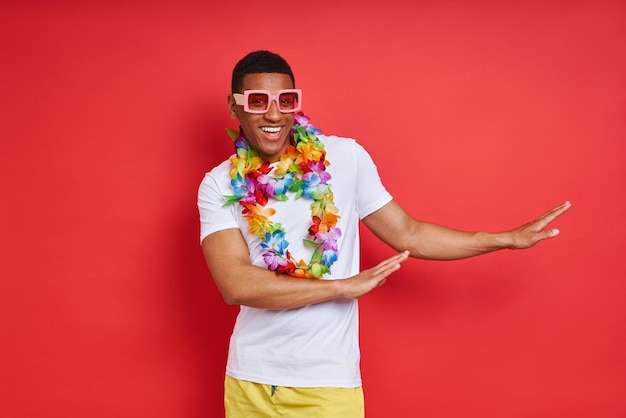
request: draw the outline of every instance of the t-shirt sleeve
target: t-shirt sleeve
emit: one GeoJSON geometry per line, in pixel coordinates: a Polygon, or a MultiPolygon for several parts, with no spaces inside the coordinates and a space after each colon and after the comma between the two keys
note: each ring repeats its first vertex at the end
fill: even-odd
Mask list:
{"type": "Polygon", "coordinates": [[[214,232],[225,229],[234,228],[238,228],[238,224],[232,208],[238,205],[233,205],[225,207],[224,191],[220,189],[215,179],[211,173],[207,173],[200,185],[198,192],[198,206],[200,218],[200,242],[207,236],[214,232]]]}
{"type": "Polygon", "coordinates": [[[376,166],[368,152],[359,144],[355,142],[356,185],[357,210],[360,220],[379,209],[388,203],[393,199],[392,195],[388,192],[382,183],[376,166]]]}

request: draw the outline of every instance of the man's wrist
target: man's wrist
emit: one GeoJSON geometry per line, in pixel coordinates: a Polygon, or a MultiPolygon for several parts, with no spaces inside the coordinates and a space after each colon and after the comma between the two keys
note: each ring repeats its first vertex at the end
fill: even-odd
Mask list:
{"type": "Polygon", "coordinates": [[[475,234],[475,236],[480,238],[477,244],[476,249],[481,253],[486,253],[503,249],[508,249],[513,248],[513,238],[510,232],[500,232],[496,233],[484,232],[480,232],[475,234]]]}
{"type": "Polygon", "coordinates": [[[344,279],[336,279],[334,280],[330,280],[328,281],[331,286],[332,287],[334,296],[333,299],[342,298],[346,297],[347,293],[346,287],[347,283],[344,279]]]}
{"type": "Polygon", "coordinates": [[[491,233],[492,238],[493,242],[493,246],[495,250],[506,249],[510,249],[514,247],[514,240],[511,232],[507,231],[508,232],[491,233]]]}

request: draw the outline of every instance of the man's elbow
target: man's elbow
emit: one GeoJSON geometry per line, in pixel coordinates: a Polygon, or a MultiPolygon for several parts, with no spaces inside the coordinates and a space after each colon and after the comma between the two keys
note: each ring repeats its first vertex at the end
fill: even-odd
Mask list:
{"type": "Polygon", "coordinates": [[[244,304],[243,302],[244,296],[239,292],[234,289],[229,289],[218,285],[218,288],[222,297],[224,301],[227,305],[240,305],[244,304]]]}
{"type": "Polygon", "coordinates": [[[243,304],[240,299],[235,296],[236,295],[226,294],[222,293],[222,297],[224,301],[227,305],[241,305],[243,304]]]}

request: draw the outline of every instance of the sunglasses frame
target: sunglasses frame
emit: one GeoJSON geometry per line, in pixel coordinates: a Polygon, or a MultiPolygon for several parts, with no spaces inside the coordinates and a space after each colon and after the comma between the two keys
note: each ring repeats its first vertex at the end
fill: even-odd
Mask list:
{"type": "Polygon", "coordinates": [[[302,89],[284,89],[277,92],[275,95],[266,90],[246,90],[242,93],[232,93],[236,105],[243,105],[245,112],[255,114],[264,114],[269,110],[273,101],[276,102],[278,108],[281,113],[294,113],[300,111],[302,107],[302,89]],[[251,94],[266,94],[269,99],[267,109],[262,111],[249,109],[248,99],[251,94]],[[286,93],[296,93],[298,96],[298,104],[294,109],[282,110],[279,101],[280,95],[286,93]]]}

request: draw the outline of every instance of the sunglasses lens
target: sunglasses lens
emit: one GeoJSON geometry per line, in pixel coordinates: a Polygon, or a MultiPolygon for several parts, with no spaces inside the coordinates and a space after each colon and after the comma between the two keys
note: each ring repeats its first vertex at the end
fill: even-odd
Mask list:
{"type": "Polygon", "coordinates": [[[248,95],[248,106],[251,110],[256,111],[264,111],[268,109],[269,105],[269,98],[267,94],[263,93],[256,93],[248,95]]]}
{"type": "Polygon", "coordinates": [[[279,102],[279,107],[281,111],[292,111],[298,107],[299,97],[298,92],[286,92],[280,94],[278,102],[279,102]]]}

